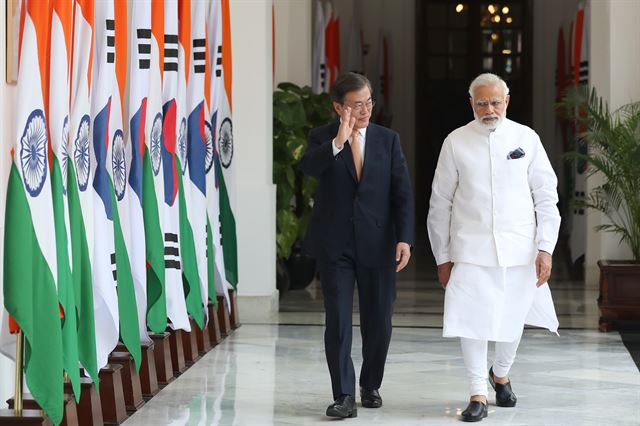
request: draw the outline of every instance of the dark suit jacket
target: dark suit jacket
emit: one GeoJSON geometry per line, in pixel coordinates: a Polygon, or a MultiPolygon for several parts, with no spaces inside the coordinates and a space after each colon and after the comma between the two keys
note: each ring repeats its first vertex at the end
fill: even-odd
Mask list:
{"type": "Polygon", "coordinates": [[[398,242],[414,243],[414,202],[407,165],[401,148],[399,134],[389,129],[373,124],[367,126],[364,162],[361,182],[357,181],[351,150],[348,142],[337,156],[333,155],[332,141],[337,135],[339,122],[310,130],[307,149],[301,161],[301,168],[305,174],[317,177],[318,183],[314,206],[304,241],[305,252],[321,261],[335,261],[343,254],[347,239],[354,235],[357,259],[365,267],[386,267],[395,265],[395,248],[398,242]]]}

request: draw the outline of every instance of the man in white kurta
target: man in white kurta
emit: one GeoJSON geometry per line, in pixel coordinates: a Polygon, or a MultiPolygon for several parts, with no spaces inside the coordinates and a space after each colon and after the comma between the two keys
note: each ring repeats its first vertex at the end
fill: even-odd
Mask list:
{"type": "Polygon", "coordinates": [[[439,280],[445,291],[443,337],[460,337],[470,386],[471,402],[462,415],[462,421],[478,421],[487,416],[487,341],[496,341],[496,358],[489,372],[489,381],[496,391],[497,406],[514,407],[517,401],[508,377],[525,324],[543,327],[557,333],[558,324],[547,280],[551,271],[551,256],[557,240],[560,218],[557,206],[557,179],[538,136],[532,129],[505,118],[509,97],[507,84],[494,74],[482,74],[473,81],[469,91],[475,120],[449,134],[443,144],[433,182],[427,223],[431,245],[438,267],[439,280]]]}

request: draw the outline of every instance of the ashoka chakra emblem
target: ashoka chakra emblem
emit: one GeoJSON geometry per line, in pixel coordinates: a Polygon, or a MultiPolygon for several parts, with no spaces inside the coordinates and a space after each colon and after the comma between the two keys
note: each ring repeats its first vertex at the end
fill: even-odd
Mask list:
{"type": "Polygon", "coordinates": [[[118,201],[120,201],[124,198],[126,181],[125,145],[122,131],[118,129],[114,134],[112,152],[112,166],[113,178],[116,196],[118,201]]]}
{"type": "Polygon", "coordinates": [[[232,122],[230,118],[226,118],[222,121],[219,132],[218,150],[222,166],[227,169],[231,165],[233,154],[233,135],[232,122]]]}
{"type": "Polygon", "coordinates": [[[73,156],[76,172],[79,190],[84,192],[87,188],[90,171],[90,148],[89,144],[90,130],[90,119],[89,115],[84,115],[80,122],[73,148],[74,149],[73,156]]]}
{"type": "Polygon", "coordinates": [[[150,147],[151,163],[154,176],[157,176],[160,170],[161,161],[162,153],[161,149],[162,139],[162,116],[159,112],[155,117],[151,131],[151,142],[150,147]]]}
{"type": "Polygon", "coordinates": [[[205,135],[205,172],[208,173],[211,169],[213,164],[214,154],[212,127],[210,123],[205,121],[205,127],[204,131],[205,135]]]}
{"type": "Polygon", "coordinates": [[[27,120],[21,140],[20,157],[24,184],[27,190],[32,197],[38,196],[44,185],[47,174],[47,131],[45,119],[42,110],[38,109],[32,111],[27,120]]]}
{"type": "Polygon", "coordinates": [[[187,119],[183,118],[180,125],[178,141],[178,153],[182,169],[182,174],[186,173],[187,151],[187,139],[186,120],[187,119]]]}
{"type": "Polygon", "coordinates": [[[67,180],[68,172],[67,174],[68,162],[68,148],[67,146],[69,138],[69,120],[67,115],[64,120],[63,128],[61,138],[61,164],[62,180],[62,184],[63,194],[66,195],[67,191],[67,180]]]}

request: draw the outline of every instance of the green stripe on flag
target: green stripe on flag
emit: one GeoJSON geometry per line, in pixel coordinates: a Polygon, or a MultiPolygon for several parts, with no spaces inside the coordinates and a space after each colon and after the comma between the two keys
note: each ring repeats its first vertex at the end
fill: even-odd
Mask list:
{"type": "Polygon", "coordinates": [[[80,399],[80,382],[78,348],[76,305],[68,253],[68,239],[65,221],[65,210],[62,179],[62,174],[58,158],[54,155],[51,179],[53,208],[56,242],[58,285],[58,296],[65,314],[62,324],[63,364],[73,388],[77,403],[80,399]]]}
{"type": "Polygon", "coordinates": [[[138,318],[136,301],[130,262],[129,259],[121,226],[115,193],[111,179],[109,177],[110,192],[113,206],[114,242],[116,262],[117,280],[118,307],[120,328],[120,336],[124,344],[133,358],[137,372],[141,365],[141,348],[139,331],[138,326],[138,318]]]}
{"type": "Polygon", "coordinates": [[[68,161],[68,196],[69,213],[72,254],[72,275],[78,319],[77,323],[78,329],[78,356],[81,363],[99,390],[99,376],[97,364],[94,318],[94,312],[92,280],[92,271],[85,226],[77,186],[77,180],[74,167],[68,161]]]}
{"type": "Polygon", "coordinates": [[[224,257],[226,280],[237,290],[238,276],[237,242],[236,231],[236,223],[230,203],[228,192],[221,167],[216,167],[216,172],[219,180],[220,194],[220,216],[221,228],[222,246],[224,257]]]}
{"type": "Polygon", "coordinates": [[[213,236],[209,219],[207,216],[207,223],[206,227],[207,237],[207,262],[208,284],[208,291],[209,299],[214,303],[212,304],[217,305],[217,298],[216,296],[217,292],[215,286],[215,256],[213,246],[213,236]]]}
{"type": "Polygon", "coordinates": [[[160,333],[165,331],[167,324],[166,297],[165,288],[164,243],[160,222],[157,199],[149,152],[145,145],[143,160],[143,215],[145,232],[146,258],[148,264],[147,271],[147,326],[155,333],[160,333]]]}
{"type": "Polygon", "coordinates": [[[196,257],[194,238],[191,226],[188,221],[182,176],[182,168],[179,159],[176,157],[178,180],[180,236],[180,250],[182,263],[183,281],[187,311],[196,322],[200,329],[203,329],[204,325],[203,311],[196,257]]]}
{"type": "Polygon", "coordinates": [[[33,224],[31,212],[18,170],[14,162],[11,167],[8,188],[5,221],[4,260],[4,303],[8,312],[16,321],[24,333],[25,339],[25,373],[27,385],[34,398],[55,424],[59,424],[63,416],[63,357],[61,325],[55,283],[51,270],[40,248],[33,224]]]}

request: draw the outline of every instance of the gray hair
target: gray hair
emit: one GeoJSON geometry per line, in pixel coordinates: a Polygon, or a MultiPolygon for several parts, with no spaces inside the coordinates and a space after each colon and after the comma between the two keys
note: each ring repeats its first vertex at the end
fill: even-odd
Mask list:
{"type": "Polygon", "coordinates": [[[332,101],[343,104],[347,93],[354,91],[359,91],[367,87],[371,93],[372,91],[371,84],[367,77],[361,74],[352,72],[348,72],[338,76],[330,90],[330,96],[332,101]]]}
{"type": "Polygon", "coordinates": [[[476,88],[482,86],[501,85],[505,98],[509,93],[509,89],[506,83],[503,79],[496,75],[491,73],[483,73],[476,77],[471,83],[469,87],[469,94],[472,99],[476,88]]]}

